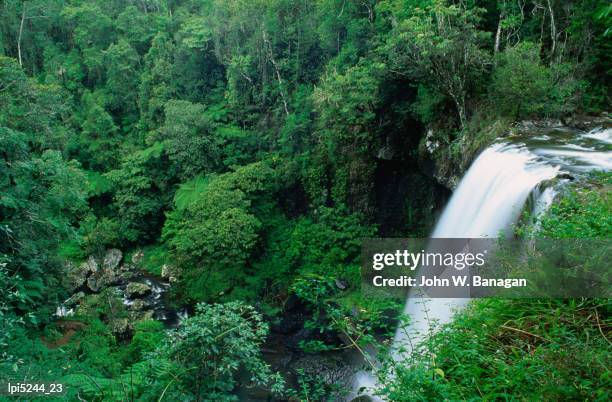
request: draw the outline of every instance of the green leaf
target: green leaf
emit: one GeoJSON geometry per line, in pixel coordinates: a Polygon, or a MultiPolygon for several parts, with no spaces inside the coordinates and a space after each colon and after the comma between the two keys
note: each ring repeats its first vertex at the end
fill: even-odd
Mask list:
{"type": "Polygon", "coordinates": [[[173,200],[175,205],[177,209],[184,209],[197,199],[206,189],[210,180],[209,181],[209,177],[203,176],[198,176],[180,185],[179,189],[176,192],[173,200]]]}
{"type": "Polygon", "coordinates": [[[87,177],[88,187],[87,189],[90,196],[97,196],[109,192],[112,188],[112,181],[102,174],[98,172],[94,171],[85,171],[86,177],[87,177]]]}

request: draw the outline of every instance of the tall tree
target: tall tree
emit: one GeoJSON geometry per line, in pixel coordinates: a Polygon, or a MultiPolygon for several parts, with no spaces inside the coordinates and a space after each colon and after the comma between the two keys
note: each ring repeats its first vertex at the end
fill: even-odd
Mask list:
{"type": "Polygon", "coordinates": [[[397,70],[407,72],[415,79],[428,84],[451,99],[455,105],[461,129],[465,129],[468,115],[466,103],[467,97],[485,73],[490,60],[489,54],[485,49],[491,33],[480,30],[478,26],[483,9],[469,8],[462,2],[451,4],[446,0],[436,0],[422,9],[417,7],[410,17],[399,22],[397,29],[393,32],[385,49],[391,64],[396,66],[397,70]]]}

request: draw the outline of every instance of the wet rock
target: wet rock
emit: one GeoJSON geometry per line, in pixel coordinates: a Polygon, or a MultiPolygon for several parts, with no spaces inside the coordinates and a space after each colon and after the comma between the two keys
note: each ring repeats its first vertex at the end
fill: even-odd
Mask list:
{"type": "Polygon", "coordinates": [[[516,123],[515,127],[520,131],[528,132],[540,128],[552,128],[564,126],[563,125],[562,121],[558,119],[541,119],[537,120],[524,120],[516,123]]]}
{"type": "Polygon", "coordinates": [[[65,287],[73,291],[83,286],[86,281],[88,273],[80,267],[76,267],[72,262],[66,262],[64,266],[64,270],[65,274],[64,279],[64,283],[65,287]]]}
{"type": "Polygon", "coordinates": [[[133,303],[128,306],[129,309],[135,311],[140,311],[145,310],[151,305],[145,301],[141,299],[136,299],[133,303]]]}
{"type": "Polygon", "coordinates": [[[104,288],[116,283],[118,279],[117,273],[112,269],[104,268],[91,275],[87,280],[87,284],[88,288],[94,292],[98,292],[104,288]]]}
{"type": "Polygon", "coordinates": [[[565,118],[564,123],[569,126],[572,127],[587,131],[596,127],[601,127],[608,128],[612,127],[612,118],[609,114],[604,112],[600,115],[596,116],[570,116],[565,118]]]}
{"type": "Polygon", "coordinates": [[[87,279],[87,286],[91,291],[96,293],[100,291],[101,289],[101,288],[97,281],[94,277],[91,277],[87,279]]]}
{"type": "Polygon", "coordinates": [[[56,308],[55,316],[62,318],[65,317],[69,317],[73,315],[74,315],[74,309],[70,308],[68,308],[64,305],[61,305],[56,308]]]}
{"type": "Polygon", "coordinates": [[[82,264],[85,264],[87,268],[90,273],[94,273],[98,271],[99,267],[99,265],[97,261],[94,256],[89,256],[89,258],[82,264]]]}
{"type": "Polygon", "coordinates": [[[139,265],[142,261],[144,257],[144,253],[142,250],[138,250],[132,255],[131,260],[132,264],[137,265],[139,265]]]}
{"type": "Polygon", "coordinates": [[[425,147],[428,153],[433,154],[440,146],[440,142],[436,139],[435,138],[434,134],[433,129],[429,128],[427,132],[425,140],[425,147]]]}
{"type": "Polygon", "coordinates": [[[162,267],[161,272],[161,277],[168,280],[169,282],[173,283],[177,281],[179,276],[180,276],[180,269],[173,265],[168,264],[164,264],[162,267]]]}
{"type": "Polygon", "coordinates": [[[448,175],[448,176],[440,174],[437,171],[434,175],[434,177],[438,183],[450,190],[452,190],[456,189],[459,183],[460,179],[460,177],[456,175],[448,175]]]}
{"type": "Polygon", "coordinates": [[[124,282],[128,281],[138,275],[138,272],[136,271],[136,267],[130,264],[125,264],[125,265],[120,266],[118,275],[120,280],[124,282]]]}
{"type": "Polygon", "coordinates": [[[103,268],[106,269],[112,270],[116,269],[119,265],[123,257],[122,252],[117,249],[109,249],[106,253],[103,260],[103,268]]]}
{"type": "Polygon", "coordinates": [[[276,321],[272,323],[272,331],[283,335],[288,342],[287,345],[296,343],[303,339],[301,335],[307,335],[300,332],[304,328],[304,323],[309,314],[307,309],[303,302],[302,303],[296,295],[290,295],[285,303],[281,320],[277,322],[276,321]],[[292,338],[295,337],[294,342],[289,342],[292,338]]]}
{"type": "Polygon", "coordinates": [[[130,315],[130,319],[132,322],[150,320],[154,320],[154,312],[150,310],[145,310],[147,311],[131,311],[129,315],[130,315]]]}
{"type": "Polygon", "coordinates": [[[81,264],[77,267],[71,262],[67,262],[64,267],[65,273],[65,278],[64,282],[67,288],[73,291],[75,291],[81,287],[85,284],[90,274],[97,271],[98,267],[97,263],[93,257],[90,257],[89,259],[81,264]]]}
{"type": "Polygon", "coordinates": [[[338,356],[325,356],[319,354],[315,355],[308,355],[298,360],[292,365],[294,370],[302,372],[307,376],[316,378],[328,385],[333,385],[347,382],[353,374],[352,368],[342,359],[338,356]]]}
{"type": "Polygon", "coordinates": [[[136,282],[130,282],[127,286],[125,291],[126,297],[133,298],[145,296],[151,292],[151,287],[145,284],[136,282]]]}

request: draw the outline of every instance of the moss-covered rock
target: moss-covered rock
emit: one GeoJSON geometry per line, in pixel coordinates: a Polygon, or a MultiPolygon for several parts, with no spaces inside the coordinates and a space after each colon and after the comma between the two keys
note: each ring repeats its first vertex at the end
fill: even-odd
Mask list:
{"type": "Polygon", "coordinates": [[[127,286],[125,292],[126,296],[130,298],[140,297],[145,296],[151,292],[151,287],[145,284],[137,282],[130,282],[127,286]]]}

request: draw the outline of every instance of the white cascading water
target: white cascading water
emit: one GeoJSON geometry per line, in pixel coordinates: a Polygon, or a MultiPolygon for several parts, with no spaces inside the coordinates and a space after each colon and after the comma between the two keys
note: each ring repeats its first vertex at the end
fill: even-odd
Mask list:
{"type": "MultiPolygon", "coordinates": [[[[494,144],[481,153],[464,176],[444,210],[432,234],[432,238],[468,238],[497,237],[510,234],[529,196],[535,194],[534,213],[542,212],[551,204],[555,193],[551,187],[533,192],[541,182],[554,178],[560,172],[581,172],[597,169],[611,170],[612,166],[612,153],[609,146],[612,142],[612,129],[597,129],[572,138],[578,145],[555,140],[549,136],[545,136],[546,143],[528,147],[524,142],[494,144]]],[[[420,343],[432,332],[433,326],[448,323],[456,312],[468,303],[469,299],[456,299],[430,298],[409,293],[403,313],[410,318],[408,328],[397,329],[392,346],[392,355],[397,362],[412,353],[412,346],[420,343]]],[[[369,373],[361,371],[354,377],[352,398],[360,391],[369,395],[372,400],[381,400],[372,396],[377,385],[375,377],[369,373]]]]}
{"type": "MultiPolygon", "coordinates": [[[[534,156],[524,149],[514,145],[496,144],[486,150],[477,158],[463,178],[441,216],[432,234],[432,238],[474,238],[489,237],[494,238],[500,235],[509,235],[522,210],[527,199],[538,184],[543,181],[555,177],[559,169],[536,161],[534,156]]],[[[412,353],[409,345],[417,345],[430,331],[431,323],[442,324],[449,322],[455,310],[466,305],[469,299],[457,299],[429,298],[417,295],[409,295],[403,313],[410,317],[409,329],[398,329],[394,341],[395,358],[399,360],[404,353],[412,353]],[[403,349],[403,353],[399,353],[399,349],[403,349]]]]}

